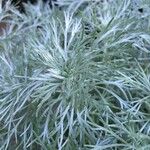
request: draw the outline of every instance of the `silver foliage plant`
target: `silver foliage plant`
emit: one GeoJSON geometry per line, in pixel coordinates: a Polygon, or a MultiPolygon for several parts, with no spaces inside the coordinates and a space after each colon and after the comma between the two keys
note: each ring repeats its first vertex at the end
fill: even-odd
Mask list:
{"type": "Polygon", "coordinates": [[[148,11],[149,5],[148,1],[139,2],[144,11],[142,13],[138,11],[138,5],[135,5],[133,0],[105,0],[101,1],[93,0],[73,0],[58,0],[58,5],[62,8],[55,7],[51,9],[40,1],[37,5],[25,5],[26,14],[22,14],[15,8],[8,3],[4,7],[0,14],[0,21],[7,22],[8,27],[0,37],[0,149],[5,150],[78,150],[86,149],[101,150],[105,149],[108,150],[146,150],[150,149],[150,67],[149,63],[150,43],[150,12],[148,11]]]}

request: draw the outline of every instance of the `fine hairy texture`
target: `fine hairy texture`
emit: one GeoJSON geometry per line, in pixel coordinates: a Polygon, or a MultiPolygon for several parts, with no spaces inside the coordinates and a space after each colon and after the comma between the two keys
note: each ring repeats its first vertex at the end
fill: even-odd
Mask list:
{"type": "Polygon", "coordinates": [[[36,3],[24,3],[22,12],[13,4],[8,1],[4,5],[0,12],[0,83],[0,150],[150,150],[150,5],[149,0],[58,0],[51,5],[41,0],[36,3]]]}

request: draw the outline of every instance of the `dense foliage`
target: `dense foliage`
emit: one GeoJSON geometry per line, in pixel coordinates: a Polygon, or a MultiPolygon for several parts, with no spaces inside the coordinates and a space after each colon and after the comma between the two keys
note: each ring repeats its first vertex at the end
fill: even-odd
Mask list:
{"type": "Polygon", "coordinates": [[[7,2],[0,14],[0,18],[1,22],[7,22],[8,28],[4,30],[0,37],[0,149],[5,150],[86,150],[90,149],[95,150],[150,150],[150,11],[149,0],[111,0],[107,1],[87,0],[58,0],[59,7],[50,8],[41,2],[34,6],[30,4],[25,6],[26,13],[21,13],[7,2]]]}

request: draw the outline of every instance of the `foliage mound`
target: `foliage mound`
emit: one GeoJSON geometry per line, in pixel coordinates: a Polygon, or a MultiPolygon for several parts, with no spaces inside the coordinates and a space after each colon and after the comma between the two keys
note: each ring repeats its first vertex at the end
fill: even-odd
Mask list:
{"type": "Polygon", "coordinates": [[[0,149],[5,150],[83,150],[91,149],[96,150],[150,150],[150,48],[150,11],[149,0],[138,1],[130,0],[89,1],[85,0],[58,0],[58,6],[51,8],[40,1],[37,5],[25,4],[26,13],[22,14],[15,8],[8,3],[0,13],[0,21],[8,23],[8,28],[4,30],[0,37],[0,149]]]}

